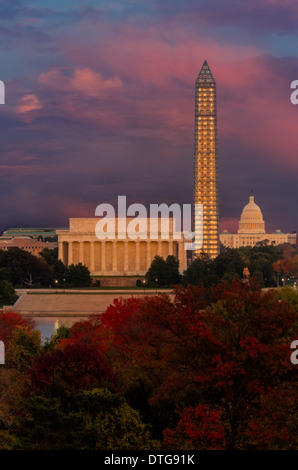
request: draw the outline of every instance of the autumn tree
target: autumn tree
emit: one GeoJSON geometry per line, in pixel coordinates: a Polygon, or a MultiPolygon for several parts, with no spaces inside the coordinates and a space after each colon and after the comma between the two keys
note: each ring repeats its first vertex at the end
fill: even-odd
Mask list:
{"type": "Polygon", "coordinates": [[[74,342],[76,343],[67,345],[62,349],[58,347],[48,352],[44,351],[40,354],[32,366],[29,372],[28,385],[28,392],[53,398],[58,397],[69,401],[79,390],[103,387],[115,389],[118,382],[117,375],[112,369],[103,352],[99,350],[97,346],[80,342],[74,342]]]}
{"type": "Polygon", "coordinates": [[[286,284],[286,283],[288,276],[294,275],[295,271],[295,265],[294,261],[290,258],[283,258],[273,263],[273,268],[276,273],[281,276],[282,276],[284,284],[286,284]]]}
{"type": "Polygon", "coordinates": [[[0,339],[5,343],[5,364],[0,366],[0,449],[13,449],[17,442],[15,432],[19,424],[24,408],[24,386],[28,370],[41,349],[40,336],[40,332],[34,329],[35,325],[31,319],[27,319],[16,313],[12,312],[2,312],[0,315],[0,339]]]}
{"type": "Polygon", "coordinates": [[[297,436],[290,436],[285,417],[285,409],[294,410],[296,399],[296,371],[290,360],[290,346],[292,339],[298,336],[297,324],[298,314],[286,301],[279,302],[274,291],[263,292],[256,286],[234,282],[230,284],[219,284],[216,288],[208,289],[200,288],[176,289],[174,302],[168,296],[159,296],[138,300],[118,301],[103,314],[101,327],[108,340],[115,367],[119,367],[123,380],[128,384],[139,378],[145,377],[152,386],[152,392],[148,399],[149,404],[170,402],[174,407],[166,425],[165,442],[171,447],[169,436],[183,450],[185,445],[192,448],[223,448],[227,449],[270,448],[286,448],[297,443],[297,436]],[[196,435],[193,441],[186,425],[188,419],[190,426],[196,426],[196,435]],[[215,433],[213,437],[204,431],[209,423],[214,427],[215,433]],[[196,424],[190,421],[190,416],[197,416],[196,424]]]}

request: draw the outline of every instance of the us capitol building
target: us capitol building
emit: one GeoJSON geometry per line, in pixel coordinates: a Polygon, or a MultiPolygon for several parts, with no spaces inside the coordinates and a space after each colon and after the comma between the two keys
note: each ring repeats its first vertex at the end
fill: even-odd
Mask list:
{"type": "Polygon", "coordinates": [[[238,234],[231,233],[226,230],[220,233],[220,243],[228,248],[239,248],[245,246],[253,246],[257,243],[268,239],[269,244],[279,245],[284,243],[288,243],[292,245],[296,245],[296,240],[297,234],[295,233],[287,234],[283,233],[279,230],[277,230],[273,233],[265,233],[265,222],[260,208],[254,201],[254,196],[251,194],[248,204],[243,209],[239,223],[238,234]]]}

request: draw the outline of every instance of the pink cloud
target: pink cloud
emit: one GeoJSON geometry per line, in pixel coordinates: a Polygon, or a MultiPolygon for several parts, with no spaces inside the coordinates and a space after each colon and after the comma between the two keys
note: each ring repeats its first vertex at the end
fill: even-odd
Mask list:
{"type": "Polygon", "coordinates": [[[21,99],[19,104],[16,109],[16,112],[21,114],[31,112],[29,111],[37,110],[42,108],[42,106],[38,98],[35,94],[25,94],[21,99]]]}
{"type": "Polygon", "coordinates": [[[36,116],[36,111],[37,111],[41,110],[43,106],[42,105],[39,99],[36,95],[37,94],[25,94],[20,100],[19,104],[16,107],[15,112],[21,116],[24,122],[29,124],[33,121],[36,116]]]}
{"type": "MultiPolygon", "coordinates": [[[[173,86],[173,79],[177,78],[188,83],[195,79],[205,58],[212,62],[233,60],[257,55],[260,51],[255,46],[250,46],[226,44],[221,44],[215,40],[195,37],[185,31],[173,29],[173,25],[161,21],[156,25],[152,25],[142,30],[128,23],[124,24],[115,30],[109,30],[104,23],[94,32],[93,39],[94,43],[101,43],[104,35],[105,47],[96,49],[87,44],[77,44],[72,38],[63,38],[62,47],[68,59],[75,64],[90,64],[97,70],[98,64],[111,70],[118,76],[134,79],[145,84],[153,84],[159,86],[173,86]]],[[[76,33],[75,27],[72,33],[76,33]]]]}
{"type": "MultiPolygon", "coordinates": [[[[274,61],[260,56],[260,50],[253,46],[233,45],[204,38],[198,39],[183,31],[172,31],[169,24],[160,23],[140,30],[128,23],[111,32],[104,24],[91,34],[94,42],[100,44],[103,35],[105,39],[105,47],[96,48],[82,42],[78,45],[73,36],[61,38],[61,47],[68,61],[73,66],[52,68],[38,76],[40,94],[47,103],[40,111],[41,115],[53,117],[63,115],[72,119],[93,121],[95,125],[105,128],[120,128],[128,136],[169,140],[185,145],[193,139],[194,106],[194,83],[203,62],[207,58],[217,83],[218,105],[218,134],[239,141],[243,147],[239,149],[239,159],[247,147],[258,149],[268,163],[297,170],[298,163],[294,150],[296,146],[296,110],[289,100],[290,94],[289,85],[274,68],[274,61]]],[[[30,111],[30,105],[23,103],[23,112],[30,111]]],[[[39,105],[33,99],[32,108],[39,105]]],[[[72,36],[77,32],[74,26],[72,36]]],[[[170,158],[175,158],[173,151],[170,158]]]]}
{"type": "Polygon", "coordinates": [[[48,72],[40,74],[38,78],[39,83],[50,88],[56,88],[62,91],[67,92],[71,91],[78,92],[90,97],[102,97],[106,91],[118,90],[122,88],[122,81],[116,76],[105,80],[100,73],[95,72],[90,68],[85,68],[77,68],[72,71],[72,75],[66,75],[61,68],[51,68],[48,72]]]}

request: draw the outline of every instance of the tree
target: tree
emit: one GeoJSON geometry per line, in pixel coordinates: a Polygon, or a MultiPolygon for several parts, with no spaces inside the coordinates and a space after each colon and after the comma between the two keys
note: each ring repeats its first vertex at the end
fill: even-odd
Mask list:
{"type": "Polygon", "coordinates": [[[146,278],[148,286],[153,286],[166,287],[171,286],[180,282],[179,266],[179,262],[174,256],[170,255],[165,260],[160,256],[155,256],[146,274],[146,278]]]}
{"type": "Polygon", "coordinates": [[[25,371],[30,367],[40,351],[41,351],[41,334],[39,330],[32,329],[27,326],[18,326],[12,333],[10,338],[6,344],[6,352],[5,361],[7,366],[15,370],[25,371]]]}
{"type": "Polygon", "coordinates": [[[110,349],[106,352],[120,372],[123,379],[127,385],[138,376],[146,375],[153,388],[150,405],[169,400],[180,417],[179,423],[173,413],[165,431],[165,443],[169,443],[169,436],[174,436],[176,445],[179,439],[179,449],[184,449],[185,443],[191,448],[195,444],[199,448],[250,449],[282,449],[297,445],[297,434],[290,435],[285,413],[286,409],[294,410],[296,399],[296,371],[290,360],[290,345],[293,338],[298,337],[298,313],[285,301],[279,302],[274,291],[264,292],[252,282],[245,286],[238,280],[231,284],[221,283],[212,289],[199,288],[177,289],[174,301],[165,296],[146,298],[129,301],[118,301],[102,315],[101,327],[108,340],[110,349]],[[192,443],[191,429],[195,429],[195,439],[192,443]],[[193,418],[186,427],[187,422],[193,413],[193,418]],[[210,433],[203,431],[210,425],[210,433]],[[213,428],[216,435],[210,435],[213,428]],[[220,439],[224,432],[224,439],[220,439]]]}
{"type": "Polygon", "coordinates": [[[59,344],[61,340],[66,338],[70,338],[71,334],[71,332],[70,328],[65,326],[66,325],[61,325],[55,332],[51,337],[50,339],[47,338],[44,345],[43,346],[44,351],[48,352],[54,349],[59,344]]]}
{"type": "Polygon", "coordinates": [[[40,252],[40,256],[46,261],[48,265],[53,266],[58,260],[58,248],[48,249],[50,248],[45,248],[40,252]]]}
{"type": "Polygon", "coordinates": [[[275,272],[282,276],[283,276],[284,281],[284,285],[285,283],[286,285],[287,277],[294,274],[295,270],[295,265],[294,261],[290,258],[284,258],[273,263],[273,268],[275,272]]]}
{"type": "Polygon", "coordinates": [[[276,285],[276,277],[273,269],[272,264],[278,260],[281,256],[279,248],[272,245],[269,245],[267,241],[258,242],[255,246],[241,247],[237,250],[244,261],[244,265],[248,267],[252,277],[256,277],[256,278],[261,284],[261,286],[268,287],[276,285]]]}
{"type": "Polygon", "coordinates": [[[216,272],[216,265],[214,259],[212,259],[206,254],[202,254],[196,258],[186,270],[183,275],[183,279],[182,281],[185,286],[190,285],[202,285],[206,287],[210,287],[212,285],[216,285],[220,279],[216,272]]]}
{"type": "Polygon", "coordinates": [[[19,248],[13,247],[2,254],[0,258],[0,267],[5,268],[9,274],[10,280],[14,286],[22,286],[26,285],[30,287],[47,286],[51,283],[53,278],[51,269],[44,260],[37,257],[19,248]]]}
{"type": "Polygon", "coordinates": [[[81,390],[102,387],[116,389],[118,384],[117,374],[113,372],[112,368],[102,351],[100,351],[96,345],[88,344],[81,342],[75,342],[72,344],[65,344],[63,348],[59,347],[48,352],[43,351],[36,359],[29,372],[28,385],[28,392],[34,392],[35,395],[42,395],[51,398],[60,398],[64,401],[71,401],[77,392],[81,390]]]}
{"type": "Polygon", "coordinates": [[[19,424],[19,422],[24,410],[24,387],[26,380],[26,374],[36,356],[39,352],[41,347],[40,342],[40,332],[35,330],[33,321],[13,312],[2,312],[0,315],[0,339],[5,343],[5,365],[0,366],[0,449],[13,449],[17,442],[15,435],[15,431],[19,424]]]}
{"type": "Polygon", "coordinates": [[[68,269],[67,279],[67,283],[73,287],[89,287],[91,284],[92,280],[91,278],[89,269],[81,263],[80,263],[76,265],[70,265],[68,269]]]}
{"type": "Polygon", "coordinates": [[[284,286],[286,287],[279,288],[276,293],[277,299],[282,301],[286,301],[288,303],[297,311],[298,311],[298,292],[291,287],[289,286],[284,286]]]}
{"type": "Polygon", "coordinates": [[[84,390],[76,394],[72,403],[64,404],[61,399],[32,395],[26,404],[26,414],[17,433],[21,443],[21,448],[39,450],[136,450],[146,450],[158,448],[158,444],[151,439],[148,427],[142,422],[138,413],[129,406],[123,397],[108,390],[108,389],[96,389],[84,390]]]}
{"type": "Polygon", "coordinates": [[[0,300],[2,304],[13,305],[16,301],[18,299],[18,295],[17,295],[13,286],[12,283],[6,280],[0,280],[0,300]]]}
{"type": "Polygon", "coordinates": [[[27,328],[29,332],[33,332],[35,327],[35,323],[31,318],[26,318],[19,314],[14,312],[0,312],[0,340],[2,340],[6,345],[12,337],[15,330],[20,327],[27,328]]]}
{"type": "Polygon", "coordinates": [[[68,275],[68,270],[67,266],[64,265],[62,261],[58,259],[58,248],[51,249],[47,248],[45,248],[41,251],[40,255],[46,262],[50,267],[52,271],[53,279],[58,281],[58,282],[64,286],[68,275]]]}
{"type": "Polygon", "coordinates": [[[242,257],[237,249],[226,249],[225,253],[220,253],[215,260],[215,267],[216,273],[220,280],[224,279],[229,280],[237,278],[241,279],[242,277],[244,265],[242,257]]]}
{"type": "Polygon", "coordinates": [[[122,396],[113,393],[106,389],[95,389],[84,391],[79,394],[77,399],[79,407],[83,414],[83,421],[81,435],[78,444],[80,449],[131,450],[147,450],[159,448],[158,443],[152,440],[148,426],[142,423],[139,413],[130,407],[122,396]]]}

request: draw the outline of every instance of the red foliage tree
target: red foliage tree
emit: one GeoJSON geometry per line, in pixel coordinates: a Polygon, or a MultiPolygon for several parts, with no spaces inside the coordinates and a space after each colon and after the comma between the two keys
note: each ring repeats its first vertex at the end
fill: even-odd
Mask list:
{"type": "MultiPolygon", "coordinates": [[[[234,449],[251,448],[286,448],[289,444],[287,426],[283,418],[285,406],[290,410],[295,406],[296,371],[290,360],[290,343],[298,334],[297,324],[298,313],[285,302],[278,302],[274,292],[270,291],[265,293],[255,286],[244,286],[236,280],[232,285],[224,284],[210,290],[199,288],[178,288],[174,300],[164,295],[115,302],[102,317],[101,334],[109,339],[109,353],[127,381],[132,380],[136,374],[145,374],[151,381],[154,387],[151,403],[166,399],[173,403],[181,417],[176,436],[181,436],[181,428],[186,430],[180,443],[182,447],[190,439],[186,418],[193,408],[197,432],[195,441],[197,446],[218,447],[234,449]],[[224,437],[220,445],[219,439],[212,440],[208,434],[199,434],[207,425],[199,411],[208,407],[210,417],[216,418],[217,436],[221,436],[224,428],[224,437]],[[267,424],[274,418],[272,425],[267,424]],[[201,435],[201,444],[197,443],[201,435]]],[[[174,426],[166,432],[167,440],[176,433],[174,426]]]]}
{"type": "Polygon", "coordinates": [[[22,317],[20,314],[13,312],[2,312],[0,315],[0,339],[6,344],[11,338],[13,332],[16,328],[21,327],[26,327],[33,332],[35,326],[35,322],[31,319],[22,317]]]}
{"type": "Polygon", "coordinates": [[[100,352],[96,346],[82,342],[78,342],[75,344],[66,345],[63,349],[56,348],[50,352],[44,352],[37,358],[30,371],[28,383],[28,391],[35,393],[37,395],[71,397],[81,390],[104,387],[109,388],[113,388],[117,387],[118,381],[118,375],[113,370],[105,356],[100,352]]]}

